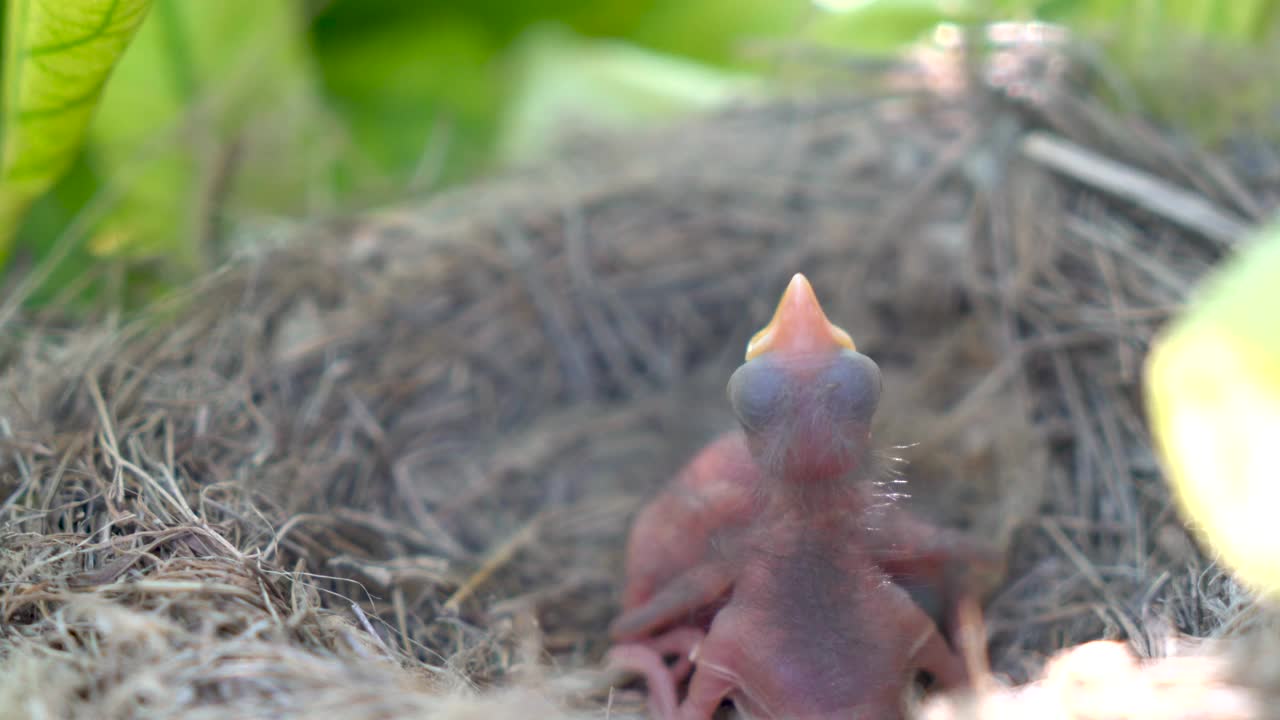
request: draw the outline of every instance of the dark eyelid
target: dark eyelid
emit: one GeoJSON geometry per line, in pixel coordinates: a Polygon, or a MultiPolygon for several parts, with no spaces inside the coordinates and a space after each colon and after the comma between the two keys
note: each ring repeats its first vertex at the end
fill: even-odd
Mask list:
{"type": "Polygon", "coordinates": [[[732,375],[727,389],[731,407],[741,423],[748,428],[759,429],[766,425],[774,414],[778,412],[787,379],[786,374],[767,359],[762,358],[750,361],[739,367],[732,375]]]}
{"type": "Polygon", "coordinates": [[[739,421],[746,429],[761,431],[788,412],[792,402],[816,410],[829,421],[869,423],[877,408],[882,388],[881,374],[875,362],[868,357],[854,351],[842,351],[832,356],[814,359],[808,371],[801,370],[801,375],[808,377],[797,384],[795,359],[785,368],[772,358],[764,357],[751,360],[738,368],[731,377],[727,388],[730,404],[739,421]],[[797,397],[788,399],[790,393],[798,393],[797,397]]]}
{"type": "Polygon", "coordinates": [[[882,379],[878,366],[867,356],[851,351],[843,351],[840,356],[824,373],[823,384],[827,389],[825,403],[833,418],[869,422],[877,407],[882,388],[882,379]]]}

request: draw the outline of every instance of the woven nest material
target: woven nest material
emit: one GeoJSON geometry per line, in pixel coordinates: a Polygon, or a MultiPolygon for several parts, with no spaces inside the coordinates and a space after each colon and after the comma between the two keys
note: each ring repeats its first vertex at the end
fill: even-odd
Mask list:
{"type": "Polygon", "coordinates": [[[1280,201],[1280,166],[1259,150],[1205,152],[1060,86],[1044,85],[1030,102],[999,91],[861,93],[745,106],[652,135],[580,145],[551,164],[411,206],[305,227],[292,242],[239,259],[173,302],[138,319],[69,329],[41,316],[10,316],[0,338],[0,718],[514,718],[643,713],[643,691],[600,681],[598,668],[620,581],[620,557],[629,517],[703,441],[732,425],[723,388],[751,332],[764,323],[790,273],[805,271],[832,316],[886,372],[877,441],[909,480],[909,503],[928,516],[996,538],[1011,549],[1009,578],[984,609],[994,683],[1035,681],[1053,652],[1098,638],[1124,638],[1140,657],[1164,657],[1200,638],[1240,637],[1265,624],[1257,603],[1208,559],[1175,515],[1147,436],[1136,388],[1147,343],[1207,270],[1280,201]]]}

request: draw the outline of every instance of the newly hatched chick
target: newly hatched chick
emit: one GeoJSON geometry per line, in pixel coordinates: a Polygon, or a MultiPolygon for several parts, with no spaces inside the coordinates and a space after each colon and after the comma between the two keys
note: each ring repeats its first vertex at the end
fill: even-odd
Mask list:
{"type": "Polygon", "coordinates": [[[704,449],[637,518],[628,544],[623,609],[610,631],[621,643],[611,651],[611,663],[646,675],[654,714],[663,718],[708,718],[725,696],[753,717],[893,717],[915,670],[925,670],[946,686],[964,681],[963,666],[936,628],[935,619],[948,624],[967,589],[965,565],[997,563],[994,553],[967,539],[888,507],[871,525],[868,510],[873,503],[870,425],[882,390],[878,366],[856,350],[848,334],[828,321],[807,279],[797,273],[786,290],[772,321],[749,342],[745,363],[730,378],[728,393],[742,430],[723,436],[704,449]],[[685,702],[678,704],[677,684],[693,670],[685,702]],[[661,656],[678,655],[675,665],[667,668],[661,656]]]}

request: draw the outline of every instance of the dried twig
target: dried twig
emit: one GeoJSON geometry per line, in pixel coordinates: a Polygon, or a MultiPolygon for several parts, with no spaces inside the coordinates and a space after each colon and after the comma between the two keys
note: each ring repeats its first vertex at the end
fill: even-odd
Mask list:
{"type": "Polygon", "coordinates": [[[1232,246],[1246,231],[1249,224],[1210,203],[1202,196],[1191,193],[1140,170],[1121,164],[1057,136],[1034,131],[1022,140],[1022,151],[1026,156],[1076,180],[1127,200],[1218,242],[1225,246],[1232,246]]]}

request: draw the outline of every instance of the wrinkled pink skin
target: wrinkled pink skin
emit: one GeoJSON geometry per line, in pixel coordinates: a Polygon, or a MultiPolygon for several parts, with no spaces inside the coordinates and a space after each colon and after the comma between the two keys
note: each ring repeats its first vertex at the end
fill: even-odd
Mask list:
{"type": "Polygon", "coordinates": [[[1000,561],[996,554],[955,532],[936,527],[891,506],[874,509],[873,486],[855,477],[866,469],[844,468],[838,480],[825,468],[794,466],[782,471],[791,483],[766,483],[743,432],[725,434],[701,451],[635,521],[627,549],[622,611],[610,629],[618,644],[609,655],[612,665],[643,673],[649,686],[651,712],[663,720],[707,720],[723,699],[730,698],[745,716],[761,718],[898,718],[902,696],[918,669],[930,673],[943,688],[966,683],[964,666],[937,628],[954,628],[959,601],[969,593],[969,571],[994,572],[1000,561]],[[684,703],[679,703],[677,687],[693,669],[684,703]],[[661,658],[672,655],[678,659],[669,668],[661,658]]]}

